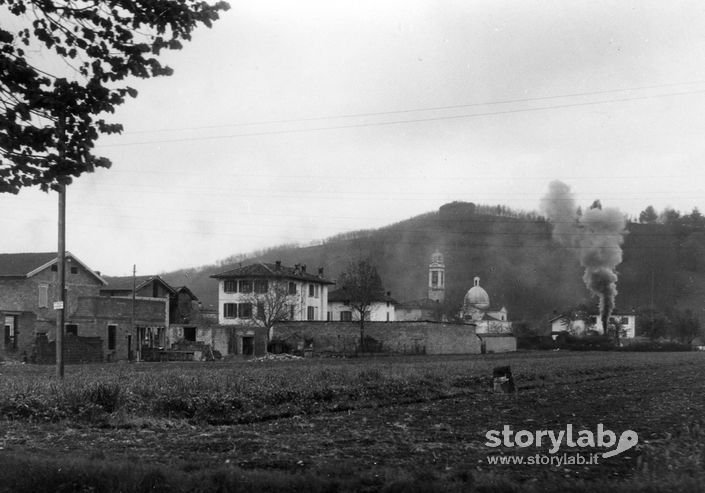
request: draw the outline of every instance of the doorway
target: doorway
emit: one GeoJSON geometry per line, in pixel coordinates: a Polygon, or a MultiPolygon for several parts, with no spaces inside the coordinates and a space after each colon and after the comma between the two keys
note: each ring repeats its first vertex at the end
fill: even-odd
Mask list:
{"type": "Polygon", "coordinates": [[[243,337],[242,340],[242,353],[243,355],[247,355],[249,356],[254,355],[254,337],[249,336],[251,337],[243,337]]]}

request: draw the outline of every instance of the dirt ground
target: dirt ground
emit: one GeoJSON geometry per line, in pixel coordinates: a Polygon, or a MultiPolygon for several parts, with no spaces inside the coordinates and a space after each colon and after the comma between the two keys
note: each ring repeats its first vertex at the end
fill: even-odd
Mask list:
{"type": "MultiPolygon", "coordinates": [[[[437,475],[461,474],[476,471],[495,473],[519,482],[549,480],[553,477],[590,479],[628,479],[648,461],[645,452],[677,436],[682,425],[705,416],[705,359],[702,365],[685,365],[681,367],[632,369],[616,376],[587,376],[577,382],[546,385],[518,382],[519,390],[516,395],[495,394],[487,391],[426,402],[290,417],[252,424],[229,426],[194,426],[185,422],[164,420],[126,429],[100,428],[63,423],[37,424],[22,422],[0,422],[0,453],[9,454],[18,451],[39,458],[74,457],[100,461],[131,461],[143,464],[160,464],[187,472],[225,466],[264,471],[273,470],[294,473],[303,471],[342,479],[362,473],[383,476],[390,470],[437,475]],[[572,466],[524,465],[490,465],[486,456],[500,453],[529,455],[547,451],[547,447],[509,448],[493,449],[485,445],[487,431],[510,425],[516,430],[562,430],[570,423],[575,430],[596,430],[598,423],[618,433],[631,428],[639,434],[639,446],[613,458],[600,460],[597,465],[572,466]]],[[[587,452],[591,450],[575,448],[571,451],[587,452]]],[[[572,452],[564,446],[560,452],[572,452]]]]}

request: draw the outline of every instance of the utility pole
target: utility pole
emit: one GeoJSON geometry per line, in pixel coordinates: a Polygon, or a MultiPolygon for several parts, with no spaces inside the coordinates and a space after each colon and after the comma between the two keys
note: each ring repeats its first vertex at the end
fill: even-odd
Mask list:
{"type": "Polygon", "coordinates": [[[139,334],[136,330],[135,304],[136,300],[136,264],[133,264],[133,274],[132,279],[133,283],[132,296],[132,313],[131,317],[132,333],[135,334],[136,352],[137,361],[141,361],[141,343],[140,339],[139,334]]]}
{"type": "MultiPolygon", "coordinates": [[[[59,379],[63,379],[64,375],[63,340],[65,317],[65,286],[66,282],[65,271],[65,253],[66,249],[65,245],[66,191],[66,184],[59,184],[58,195],[58,248],[57,265],[58,287],[58,301],[54,307],[57,313],[56,330],[56,375],[59,379]]],[[[65,137],[63,116],[60,116],[57,123],[58,137],[58,149],[59,161],[62,162],[65,154],[65,137]]]]}

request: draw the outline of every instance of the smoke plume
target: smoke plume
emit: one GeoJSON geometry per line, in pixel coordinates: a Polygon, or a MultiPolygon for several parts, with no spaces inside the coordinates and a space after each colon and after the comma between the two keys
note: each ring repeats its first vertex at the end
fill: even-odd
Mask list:
{"type": "Polygon", "coordinates": [[[580,214],[569,186],[559,181],[552,181],[549,186],[549,193],[541,200],[541,209],[553,225],[553,238],[566,247],[574,249],[585,272],[582,278],[589,290],[599,298],[600,315],[604,330],[608,327],[607,323],[614,307],[617,293],[616,285],[618,280],[618,275],[615,269],[622,261],[622,251],[621,246],[625,234],[626,220],[617,208],[592,208],[580,214]]]}

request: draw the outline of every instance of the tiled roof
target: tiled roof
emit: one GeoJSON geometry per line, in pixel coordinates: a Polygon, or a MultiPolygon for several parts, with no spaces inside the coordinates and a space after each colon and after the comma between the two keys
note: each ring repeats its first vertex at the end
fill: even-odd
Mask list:
{"type": "Polygon", "coordinates": [[[220,279],[253,278],[270,278],[279,277],[323,284],[335,284],[334,282],[319,276],[305,272],[305,266],[298,267],[290,267],[278,264],[261,262],[259,263],[251,264],[210,276],[213,278],[220,279]]]}
{"type": "Polygon", "coordinates": [[[49,263],[57,258],[57,252],[45,252],[41,253],[10,253],[0,254],[0,277],[26,277],[29,273],[42,266],[49,263]]]}
{"type": "MultiPolygon", "coordinates": [[[[0,254],[0,277],[26,278],[31,276],[57,262],[57,252],[43,252],[39,253],[8,253],[0,254]]],[[[89,273],[96,277],[101,283],[105,284],[105,280],[102,277],[87,266],[79,259],[67,251],[65,254],[68,261],[72,260],[84,268],[89,273]]]]}
{"type": "Polygon", "coordinates": [[[423,299],[407,301],[400,304],[400,308],[405,309],[418,309],[433,310],[437,309],[440,305],[440,303],[435,301],[428,298],[423,298],[423,299]]]}
{"type": "MultiPolygon", "coordinates": [[[[328,302],[338,302],[353,301],[344,288],[343,288],[328,292],[328,302]]],[[[382,294],[374,299],[373,301],[389,302],[394,304],[398,304],[398,302],[390,296],[385,294],[382,294]]]]}
{"type": "Polygon", "coordinates": [[[107,277],[105,278],[108,283],[108,285],[102,289],[105,291],[132,291],[134,285],[137,290],[154,280],[155,280],[161,283],[171,292],[175,292],[175,289],[171,286],[159,276],[149,275],[145,275],[143,276],[133,276],[125,276],[107,277]]]}

